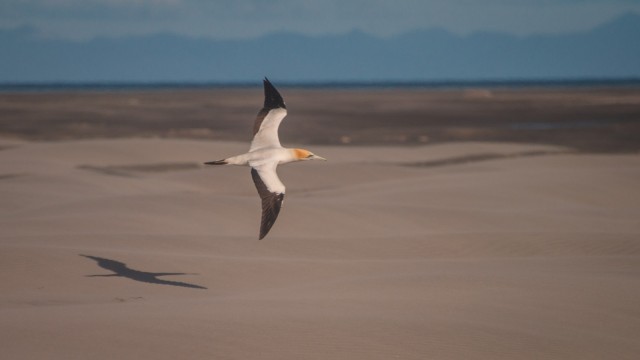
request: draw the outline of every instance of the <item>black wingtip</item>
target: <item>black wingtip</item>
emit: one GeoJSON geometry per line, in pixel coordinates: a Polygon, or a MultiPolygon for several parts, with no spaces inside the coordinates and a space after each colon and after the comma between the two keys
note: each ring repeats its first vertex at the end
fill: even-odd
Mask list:
{"type": "Polygon", "coordinates": [[[282,97],[280,94],[270,81],[265,77],[263,81],[264,87],[265,98],[264,103],[264,109],[287,108],[282,97]]]}
{"type": "Polygon", "coordinates": [[[265,238],[275,223],[281,208],[282,203],[284,198],[284,194],[274,194],[269,198],[264,198],[262,203],[263,213],[261,221],[261,225],[260,229],[259,240],[265,238]]]}
{"type": "Polygon", "coordinates": [[[265,238],[269,232],[271,228],[275,222],[275,218],[273,221],[267,224],[263,223],[264,224],[261,224],[260,232],[258,240],[261,240],[265,238]]]}

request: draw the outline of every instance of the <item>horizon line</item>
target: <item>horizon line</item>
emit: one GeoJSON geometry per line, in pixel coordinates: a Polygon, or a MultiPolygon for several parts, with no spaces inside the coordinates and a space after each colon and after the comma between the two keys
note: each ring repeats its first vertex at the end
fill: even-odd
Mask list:
{"type": "MultiPolygon", "coordinates": [[[[324,89],[393,88],[427,88],[438,89],[480,87],[499,88],[556,87],[640,86],[640,76],[634,77],[559,78],[525,78],[503,79],[453,79],[431,80],[307,80],[293,81],[289,80],[277,81],[279,87],[294,88],[324,89]]],[[[193,80],[179,81],[54,81],[0,82],[0,92],[7,92],[14,91],[21,92],[38,91],[87,90],[170,90],[189,89],[260,88],[263,84],[259,81],[197,81],[193,80]]]]}

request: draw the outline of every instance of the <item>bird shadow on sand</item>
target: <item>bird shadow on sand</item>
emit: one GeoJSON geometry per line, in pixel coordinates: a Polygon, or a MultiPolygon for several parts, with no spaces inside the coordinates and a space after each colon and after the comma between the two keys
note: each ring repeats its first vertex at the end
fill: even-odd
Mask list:
{"type": "Polygon", "coordinates": [[[112,274],[92,275],[85,275],[88,277],[124,277],[136,281],[154,284],[165,285],[201,289],[208,289],[205,287],[184,282],[164,280],[157,278],[162,276],[185,275],[192,275],[194,274],[182,273],[155,273],[142,271],[129,268],[125,263],[109,259],[89,255],[79,254],[79,255],[96,261],[98,266],[102,268],[113,272],[112,274]]]}

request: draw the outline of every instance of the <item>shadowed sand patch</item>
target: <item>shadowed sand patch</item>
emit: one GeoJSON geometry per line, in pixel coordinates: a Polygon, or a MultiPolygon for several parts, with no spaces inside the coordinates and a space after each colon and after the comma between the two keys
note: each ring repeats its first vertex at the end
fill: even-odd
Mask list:
{"type": "Polygon", "coordinates": [[[23,173],[8,173],[6,174],[0,174],[0,180],[12,179],[22,177],[27,175],[23,173]]]}
{"type": "Polygon", "coordinates": [[[135,173],[156,173],[178,171],[192,170],[200,168],[200,163],[182,162],[174,162],[172,163],[161,163],[145,164],[123,165],[96,166],[94,165],[80,165],[76,167],[79,169],[93,171],[103,174],[117,176],[133,177],[135,173]]]}
{"type": "Polygon", "coordinates": [[[418,167],[432,167],[457,165],[501,159],[529,157],[564,154],[570,153],[573,151],[554,151],[536,150],[534,151],[527,151],[509,154],[487,153],[460,156],[434,160],[415,162],[402,163],[403,166],[418,167]]]}

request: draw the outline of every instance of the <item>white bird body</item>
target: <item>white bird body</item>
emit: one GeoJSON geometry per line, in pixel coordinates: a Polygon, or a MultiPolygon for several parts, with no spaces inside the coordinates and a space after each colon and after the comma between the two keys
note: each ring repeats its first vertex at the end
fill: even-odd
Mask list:
{"type": "Polygon", "coordinates": [[[204,163],[211,165],[238,165],[251,167],[251,172],[254,183],[262,200],[262,218],[259,239],[264,238],[275,222],[284,199],[285,186],[277,176],[276,169],[278,165],[297,161],[314,160],[327,160],[304,149],[295,149],[285,148],[281,146],[278,135],[278,129],[281,122],[287,114],[286,106],[281,96],[272,84],[265,78],[264,82],[265,100],[263,109],[258,113],[254,127],[254,136],[250,146],[249,152],[221,160],[204,163]]]}
{"type": "Polygon", "coordinates": [[[264,148],[228,158],[224,160],[231,165],[249,166],[254,167],[266,164],[266,163],[277,162],[277,164],[283,164],[299,160],[296,157],[294,149],[280,147],[278,148],[264,148]]]}

